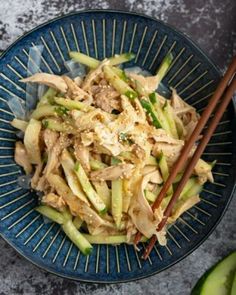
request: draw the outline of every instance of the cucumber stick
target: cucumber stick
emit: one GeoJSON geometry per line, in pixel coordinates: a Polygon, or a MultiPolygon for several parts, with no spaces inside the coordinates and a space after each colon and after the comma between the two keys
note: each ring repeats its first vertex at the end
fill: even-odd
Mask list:
{"type": "Polygon", "coordinates": [[[78,52],[70,51],[69,54],[70,58],[71,58],[75,61],[85,65],[93,69],[97,68],[99,66],[100,62],[100,61],[97,60],[82,53],[78,52]]]}
{"type": "Polygon", "coordinates": [[[75,224],[73,224],[71,214],[67,211],[61,213],[51,207],[42,205],[36,208],[36,211],[47,217],[53,221],[57,223],[61,224],[62,228],[65,233],[74,244],[82,251],[84,255],[86,255],[90,254],[92,250],[92,246],[82,234],[78,231],[76,227],[78,227],[79,223],[79,218],[75,217],[75,224]]]}
{"type": "MultiPolygon", "coordinates": [[[[169,175],[169,170],[166,159],[163,153],[162,153],[159,159],[159,166],[164,182],[166,181],[169,175]]],[[[172,184],[168,190],[167,194],[169,195],[173,193],[173,187],[172,184]]]]}
{"type": "Polygon", "coordinates": [[[59,97],[55,97],[55,102],[60,105],[65,107],[70,110],[74,110],[74,109],[78,110],[82,110],[87,111],[91,109],[92,111],[93,107],[89,106],[82,102],[73,100],[66,98],[59,97]]]}
{"type": "Polygon", "coordinates": [[[157,196],[152,192],[147,190],[144,191],[145,197],[149,202],[153,203],[155,200],[157,196]]]}
{"type": "Polygon", "coordinates": [[[63,224],[64,220],[63,214],[54,209],[50,207],[45,205],[41,205],[41,206],[35,208],[35,210],[46,217],[59,224],[63,224]]]}
{"type": "Polygon", "coordinates": [[[73,220],[67,220],[62,226],[62,228],[65,233],[69,238],[81,251],[84,255],[88,255],[90,254],[92,250],[92,246],[88,241],[76,228],[72,221],[73,220]]]}
{"type": "Polygon", "coordinates": [[[149,98],[157,114],[159,121],[161,125],[161,129],[162,127],[168,134],[172,135],[171,131],[170,126],[161,106],[159,101],[155,92],[154,92],[149,95],[149,98]]]}
{"type": "Polygon", "coordinates": [[[39,106],[33,111],[32,115],[31,113],[31,118],[38,119],[40,119],[44,117],[51,116],[57,116],[56,107],[51,105],[45,105],[47,104],[39,106]]]}
{"type": "Polygon", "coordinates": [[[156,199],[162,188],[162,186],[157,186],[157,187],[153,192],[146,190],[145,191],[144,189],[145,197],[148,201],[152,203],[155,202],[156,199]]]}
{"type": "Polygon", "coordinates": [[[92,170],[96,171],[97,170],[103,169],[107,167],[108,166],[104,163],[95,159],[90,159],[89,163],[92,170]]]}
{"type": "MultiPolygon", "coordinates": [[[[199,193],[191,194],[194,193],[194,189],[192,189],[196,184],[196,179],[194,178],[190,178],[185,185],[179,197],[177,202],[174,207],[173,211],[177,209],[180,204],[181,204],[188,199],[188,198],[198,194],[199,193]]],[[[168,195],[163,199],[161,205],[164,210],[167,206],[172,196],[172,194],[168,195]]]]}
{"type": "Polygon", "coordinates": [[[166,104],[163,108],[163,113],[165,116],[169,125],[170,129],[170,131],[173,137],[177,139],[179,138],[177,128],[175,123],[173,110],[171,106],[170,105],[169,101],[166,101],[166,104]]]}
{"type": "Polygon", "coordinates": [[[78,216],[76,216],[73,221],[73,223],[77,230],[79,230],[83,223],[83,220],[78,216]]]}
{"type": "Polygon", "coordinates": [[[87,195],[88,198],[95,208],[99,213],[104,214],[107,210],[107,209],[105,204],[96,192],[92,186],[82,166],[78,161],[75,166],[74,170],[77,176],[84,191],[87,195]]]}
{"type": "Polygon", "coordinates": [[[93,185],[95,188],[97,192],[97,193],[101,199],[102,199],[106,206],[107,210],[110,210],[111,204],[111,194],[110,189],[109,189],[107,184],[106,181],[100,181],[102,182],[97,181],[93,181],[93,185]]]}
{"type": "Polygon", "coordinates": [[[236,262],[236,251],[235,251],[229,255],[218,263],[205,273],[201,279],[197,283],[192,291],[191,295],[236,295],[236,289],[234,288],[235,284],[236,262]]]}
{"type": "Polygon", "coordinates": [[[157,69],[157,74],[155,75],[158,75],[160,80],[160,83],[161,81],[164,77],[169,69],[173,60],[173,55],[170,53],[168,53],[163,60],[158,70],[157,69]]]}
{"type": "Polygon", "coordinates": [[[104,66],[103,70],[106,78],[115,89],[121,94],[125,95],[130,99],[132,100],[136,98],[137,97],[137,93],[124,81],[114,72],[112,67],[110,66],[104,66]]]}
{"type": "MultiPolygon", "coordinates": [[[[117,235],[111,236],[97,235],[83,234],[84,237],[92,244],[116,244],[127,243],[127,236],[125,235],[117,235]]],[[[143,236],[141,240],[141,242],[147,242],[147,238],[146,238],[143,236]]]]}
{"type": "Polygon", "coordinates": [[[116,65],[126,62],[127,62],[135,58],[135,54],[131,53],[123,53],[125,54],[115,55],[115,56],[108,59],[109,61],[109,65],[113,66],[116,65]]]}
{"type": "Polygon", "coordinates": [[[196,191],[192,188],[196,187],[194,186],[197,185],[196,180],[195,178],[190,178],[186,183],[180,195],[179,200],[182,196],[183,197],[187,195],[188,196],[192,196],[197,194],[199,193],[191,194],[195,192],[196,191]]]}
{"type": "Polygon", "coordinates": [[[156,104],[154,104],[154,107],[157,113],[160,123],[162,127],[168,134],[172,135],[169,124],[165,115],[164,114],[162,109],[156,104]]]}
{"type": "Polygon", "coordinates": [[[122,211],[122,207],[123,189],[123,183],[122,179],[112,180],[112,196],[111,207],[112,215],[115,221],[115,223],[118,229],[119,229],[121,224],[122,211]]]}
{"type": "Polygon", "coordinates": [[[179,172],[173,182],[174,184],[180,182],[181,179],[183,175],[184,174],[180,172],[180,174],[179,172]]]}
{"type": "Polygon", "coordinates": [[[84,237],[92,244],[117,244],[126,243],[127,241],[127,237],[126,235],[108,236],[98,235],[94,235],[84,234],[84,237]]]}
{"type": "Polygon", "coordinates": [[[146,165],[152,165],[157,166],[158,164],[156,158],[150,155],[148,159],[146,161],[146,165]]]}
{"type": "Polygon", "coordinates": [[[86,196],[82,189],[77,177],[76,176],[74,170],[75,163],[72,157],[69,152],[65,149],[66,150],[63,150],[61,157],[61,162],[66,178],[68,184],[73,194],[83,201],[88,204],[88,201],[86,196]]]}
{"type": "MultiPolygon", "coordinates": [[[[100,62],[100,61],[88,56],[88,55],[83,54],[83,53],[71,51],[70,53],[69,51],[69,56],[75,61],[79,62],[93,69],[97,68],[99,66],[100,62]]],[[[108,59],[110,62],[109,64],[113,66],[116,65],[129,61],[135,57],[135,55],[131,53],[125,53],[123,54],[117,55],[108,59]]]]}
{"type": "Polygon", "coordinates": [[[47,118],[42,120],[43,126],[46,130],[46,128],[50,129],[54,131],[62,132],[63,133],[72,134],[76,133],[75,127],[74,129],[73,126],[65,122],[61,122],[61,121],[55,118],[47,118]]]}
{"type": "Polygon", "coordinates": [[[158,115],[154,109],[153,105],[149,102],[147,100],[141,99],[140,102],[142,106],[147,113],[150,117],[152,121],[152,124],[157,128],[162,128],[162,126],[160,120],[159,122],[158,115]]]}
{"type": "Polygon", "coordinates": [[[185,195],[183,196],[188,197],[194,196],[200,194],[200,193],[202,190],[203,186],[197,182],[197,181],[194,177],[194,184],[191,186],[189,190],[188,189],[185,195]]]}
{"type": "Polygon", "coordinates": [[[127,77],[125,72],[123,72],[125,71],[117,67],[113,67],[113,70],[120,78],[121,79],[126,82],[129,81],[129,78],[127,77]]]}
{"type": "Polygon", "coordinates": [[[123,190],[122,207],[122,212],[127,213],[129,208],[131,199],[132,197],[132,193],[130,189],[130,179],[123,179],[123,190]]]}
{"type": "Polygon", "coordinates": [[[40,99],[40,100],[37,105],[37,107],[40,106],[47,104],[49,104],[53,101],[55,96],[56,96],[57,92],[58,91],[52,88],[49,88],[45,93],[40,99]]]}

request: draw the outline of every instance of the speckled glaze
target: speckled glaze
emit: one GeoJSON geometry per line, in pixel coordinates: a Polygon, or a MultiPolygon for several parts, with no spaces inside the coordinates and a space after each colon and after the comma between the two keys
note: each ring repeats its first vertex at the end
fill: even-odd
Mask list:
{"type": "MultiPolygon", "coordinates": [[[[143,291],[148,283],[149,294],[155,294],[155,291],[159,289],[158,294],[186,294],[181,291],[179,284],[178,287],[178,291],[173,293],[171,287],[171,282],[164,279],[165,275],[175,280],[181,281],[181,277],[178,270],[181,269],[181,273],[186,271],[186,268],[182,262],[175,266],[169,271],[155,277],[144,280],[138,284],[132,283],[125,285],[116,285],[116,287],[111,287],[92,285],[89,287],[84,284],[79,286],[73,283],[68,283],[62,279],[57,279],[50,275],[48,280],[44,275],[35,270],[34,273],[34,278],[36,273],[40,279],[33,278],[28,275],[28,269],[35,269],[23,261],[22,266],[18,263],[19,259],[15,255],[11,255],[11,249],[6,249],[10,255],[5,258],[12,262],[16,267],[11,271],[7,271],[3,276],[4,281],[6,282],[3,286],[4,292],[9,292],[6,290],[10,290],[15,294],[21,293],[23,292],[28,294],[37,293],[39,294],[44,291],[48,293],[55,292],[62,289],[63,294],[67,294],[66,289],[69,288],[74,295],[77,292],[83,293],[86,292],[86,294],[92,292],[95,294],[107,294],[107,292],[112,292],[125,294],[129,291],[129,294],[140,293],[143,291]],[[161,278],[161,283],[158,283],[156,287],[149,285],[153,283],[157,282],[158,278],[161,278]],[[17,269],[22,269],[22,272],[27,279],[25,280],[20,276],[21,271],[18,272],[17,269]],[[13,274],[17,281],[11,282],[10,278],[13,274]],[[17,280],[22,281],[18,286],[17,280]],[[44,283],[40,286],[41,279],[44,283]],[[20,275],[14,275],[16,272],[20,275]]],[[[196,254],[192,254],[187,260],[191,261],[192,267],[187,273],[190,271],[193,278],[197,279],[197,273],[201,273],[205,269],[207,265],[196,259],[196,254]],[[199,266],[201,266],[201,270],[199,270],[199,266]]],[[[211,249],[211,251],[202,251],[197,257],[204,256],[204,263],[206,260],[208,265],[217,258],[217,253],[225,254],[223,251],[214,253],[211,249]],[[214,256],[213,260],[210,260],[210,253],[214,256]]],[[[229,236],[227,232],[224,235],[224,241],[221,242],[229,249],[233,247],[233,241],[227,237],[229,236]]],[[[186,274],[184,281],[182,279],[182,285],[189,289],[193,280],[186,274]]],[[[233,224],[231,219],[226,219],[228,225],[233,224]]],[[[220,232],[216,233],[216,237],[220,236],[220,232]]],[[[7,262],[2,261],[4,267],[7,262]]],[[[215,244],[212,240],[212,245],[215,244]]],[[[198,250],[194,253],[200,252],[198,250]]],[[[235,206],[233,202],[232,206],[235,206]]],[[[233,234],[231,230],[232,236],[233,238],[233,234]]]]}

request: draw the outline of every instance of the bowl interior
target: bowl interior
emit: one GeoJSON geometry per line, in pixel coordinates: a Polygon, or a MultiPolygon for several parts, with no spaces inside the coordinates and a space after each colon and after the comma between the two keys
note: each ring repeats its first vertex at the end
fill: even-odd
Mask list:
{"type": "Polygon", "coordinates": [[[147,261],[140,260],[140,255],[133,246],[123,245],[112,246],[102,245],[95,246],[93,252],[90,256],[84,257],[78,250],[65,236],[58,225],[51,223],[45,223],[43,219],[34,209],[37,202],[37,197],[34,192],[19,187],[18,178],[23,172],[15,163],[13,157],[16,132],[9,124],[13,116],[6,102],[13,94],[25,100],[26,92],[25,85],[18,81],[27,75],[27,64],[29,56],[29,48],[35,45],[44,45],[43,56],[40,71],[59,74],[66,72],[63,62],[69,59],[68,51],[77,50],[99,59],[126,52],[132,52],[136,54],[135,60],[129,63],[127,67],[135,64],[154,74],[167,52],[172,52],[174,59],[173,64],[163,82],[166,86],[176,88],[183,99],[195,107],[200,113],[204,109],[220,78],[218,70],[199,48],[186,37],[172,28],[154,19],[134,14],[110,11],[81,12],[58,18],[37,28],[13,44],[0,59],[0,176],[0,233],[16,250],[32,262],[45,269],[59,275],[77,280],[96,282],[113,282],[133,280],[159,272],[174,264],[195,249],[210,233],[221,217],[229,201],[234,186],[235,176],[235,156],[233,152],[235,144],[233,125],[234,113],[232,104],[225,113],[204,153],[204,158],[208,161],[218,160],[213,171],[215,183],[207,183],[201,195],[202,201],[182,215],[175,224],[168,230],[168,244],[164,247],[156,245],[147,261]]]}

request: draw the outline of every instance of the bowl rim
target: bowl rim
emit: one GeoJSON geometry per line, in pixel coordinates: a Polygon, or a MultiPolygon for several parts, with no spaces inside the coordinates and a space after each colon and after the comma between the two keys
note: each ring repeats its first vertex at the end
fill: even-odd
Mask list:
{"type": "MultiPolygon", "coordinates": [[[[182,256],[172,263],[160,270],[154,271],[149,274],[144,274],[136,278],[126,279],[122,279],[110,281],[99,280],[93,280],[83,279],[79,277],[77,278],[59,273],[41,265],[25,255],[21,250],[16,248],[1,232],[0,237],[18,253],[22,257],[34,265],[39,269],[65,279],[71,280],[75,282],[93,283],[106,284],[111,284],[122,283],[141,280],[152,276],[162,272],[170,268],[179,262],[183,260],[192,253],[200,246],[204,243],[213,232],[221,221],[227,210],[231,201],[236,190],[236,180],[235,178],[231,193],[223,210],[219,218],[215,224],[209,229],[208,233],[204,236],[200,240],[192,249],[187,252],[182,256]]],[[[85,13],[92,13],[96,12],[101,13],[119,13],[127,15],[132,15],[149,19],[164,25],[176,33],[184,38],[204,56],[220,77],[223,72],[215,62],[200,48],[198,44],[189,37],[186,33],[179,31],[176,27],[154,17],[147,15],[143,13],[138,13],[131,11],[127,11],[115,9],[82,9],[84,10],[75,11],[70,13],[62,14],[44,22],[28,31],[19,37],[0,54],[0,62],[4,57],[18,42],[39,29],[51,23],[53,23],[61,19],[85,13]]],[[[234,118],[234,121],[236,121],[236,101],[232,101],[234,118]]]]}
{"type": "Polygon", "coordinates": [[[75,15],[78,15],[84,13],[102,12],[113,13],[120,13],[129,15],[140,16],[160,23],[163,24],[167,27],[168,27],[175,32],[180,35],[187,39],[193,46],[197,48],[199,52],[204,55],[207,60],[211,63],[211,65],[218,73],[220,75],[222,74],[222,70],[219,67],[200,47],[197,43],[197,42],[192,40],[188,35],[188,34],[180,31],[174,26],[169,24],[164,21],[148,15],[141,13],[131,11],[127,11],[116,9],[84,9],[82,10],[76,11],[64,14],[63,13],[60,15],[44,22],[38,25],[20,36],[4,50],[0,56],[0,60],[4,57],[7,52],[17,43],[22,39],[23,39],[33,32],[49,24],[61,19],[75,15]]]}

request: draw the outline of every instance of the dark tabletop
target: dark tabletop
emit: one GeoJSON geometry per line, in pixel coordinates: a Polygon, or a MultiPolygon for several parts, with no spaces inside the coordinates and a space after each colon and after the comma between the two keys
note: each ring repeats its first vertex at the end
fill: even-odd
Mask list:
{"type": "MultiPolygon", "coordinates": [[[[78,10],[91,8],[112,8],[140,12],[157,18],[169,23],[188,35],[208,54],[223,71],[231,58],[236,52],[236,0],[230,0],[129,0],[125,1],[119,0],[6,0],[0,0],[0,50],[5,50],[16,38],[39,24],[56,16],[78,10]]],[[[187,295],[197,280],[212,264],[231,251],[236,248],[236,228],[235,224],[236,200],[235,195],[224,217],[212,235],[195,251],[181,262],[160,274],[135,282],[121,284],[105,285],[78,283],[57,277],[37,268],[21,257],[0,238],[0,294],[33,294],[58,294],[62,295],[85,294],[101,295],[106,294],[128,294],[187,295]]]]}

